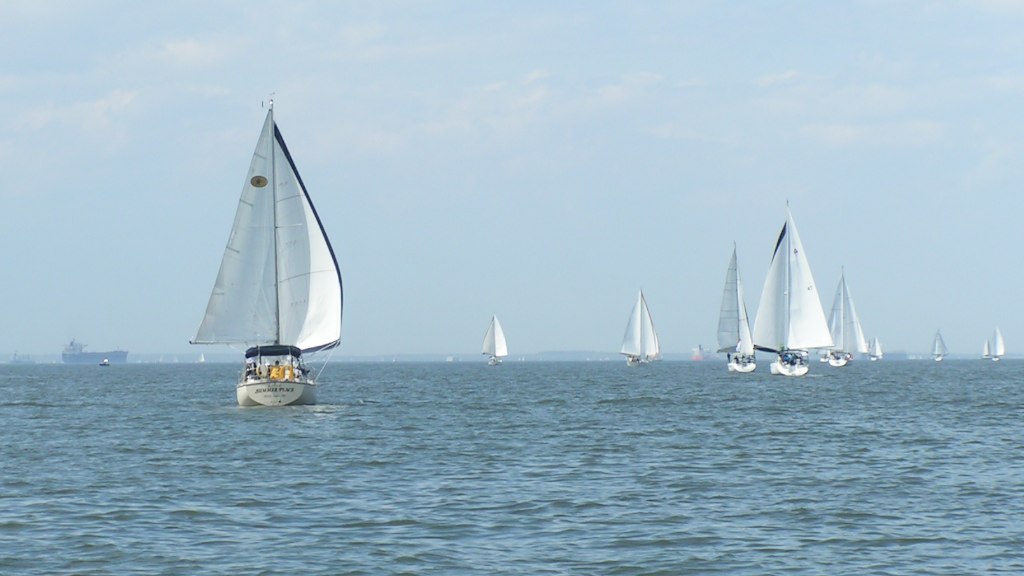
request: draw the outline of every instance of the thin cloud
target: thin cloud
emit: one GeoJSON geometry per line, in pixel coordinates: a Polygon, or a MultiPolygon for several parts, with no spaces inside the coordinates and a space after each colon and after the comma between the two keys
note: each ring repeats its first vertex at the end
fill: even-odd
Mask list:
{"type": "Polygon", "coordinates": [[[24,127],[37,130],[56,125],[69,126],[86,132],[107,131],[119,123],[124,114],[132,108],[138,98],[138,92],[131,91],[116,90],[101,98],[89,101],[77,102],[62,106],[48,104],[30,109],[21,116],[20,123],[24,127]]]}
{"type": "Polygon", "coordinates": [[[608,104],[619,104],[632,99],[646,92],[652,87],[664,81],[664,75],[648,72],[641,72],[623,76],[618,83],[607,84],[598,88],[597,93],[601,101],[608,104]]]}
{"type": "Polygon", "coordinates": [[[812,141],[833,146],[868,146],[880,148],[914,148],[930,146],[943,142],[946,138],[946,130],[943,124],[930,121],[913,121],[873,124],[838,123],[832,124],[816,124],[804,126],[800,131],[803,136],[812,141]]]}
{"type": "Polygon", "coordinates": [[[159,54],[173,65],[184,67],[207,66],[214,66],[224,61],[227,56],[225,47],[219,43],[211,41],[200,41],[192,38],[165,42],[159,54]]]}
{"type": "Polygon", "coordinates": [[[768,75],[756,79],[756,84],[763,87],[769,87],[789,83],[800,78],[801,74],[795,70],[789,70],[781,73],[768,75]]]}
{"type": "Polygon", "coordinates": [[[548,78],[552,76],[551,72],[545,69],[537,69],[530,72],[526,77],[524,82],[527,84],[530,84],[541,81],[548,78]]]}

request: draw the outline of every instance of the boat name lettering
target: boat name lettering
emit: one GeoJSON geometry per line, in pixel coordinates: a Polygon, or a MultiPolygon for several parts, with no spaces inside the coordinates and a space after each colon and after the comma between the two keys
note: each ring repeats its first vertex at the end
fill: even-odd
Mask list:
{"type": "Polygon", "coordinates": [[[269,387],[265,388],[257,388],[255,391],[256,394],[271,393],[290,393],[294,391],[294,387],[269,387]]]}

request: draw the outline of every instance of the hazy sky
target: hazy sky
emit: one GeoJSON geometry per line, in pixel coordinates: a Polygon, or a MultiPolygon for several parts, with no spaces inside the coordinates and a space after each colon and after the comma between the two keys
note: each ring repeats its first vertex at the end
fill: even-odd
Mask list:
{"type": "Polygon", "coordinates": [[[644,289],[666,353],[715,344],[722,285],[734,241],[752,316],[788,199],[827,312],[843,266],[867,335],[880,337],[887,350],[926,351],[939,327],[953,353],[975,353],[998,324],[1011,354],[1024,349],[1020,246],[1024,193],[1024,4],[1013,1],[525,2],[0,1],[1,189],[4,210],[0,352],[56,353],[72,336],[101,349],[192,354],[229,351],[188,345],[205,310],[264,113],[260,103],[275,94],[275,116],[329,234],[343,272],[345,303],[341,355],[477,353],[491,314],[499,315],[513,355],[550,350],[617,350],[638,289],[644,289]]]}

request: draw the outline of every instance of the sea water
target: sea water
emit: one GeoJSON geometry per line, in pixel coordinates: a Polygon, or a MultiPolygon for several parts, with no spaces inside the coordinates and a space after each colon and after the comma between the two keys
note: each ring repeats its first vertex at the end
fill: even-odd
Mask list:
{"type": "Polygon", "coordinates": [[[808,376],[792,379],[769,375],[764,358],[754,375],[728,374],[723,361],[661,362],[630,369],[621,362],[532,363],[508,361],[494,368],[480,362],[327,365],[316,407],[238,408],[233,384],[240,365],[0,366],[0,574],[620,574],[1024,574],[1024,361],[857,361],[841,370],[814,363],[808,376]]]}

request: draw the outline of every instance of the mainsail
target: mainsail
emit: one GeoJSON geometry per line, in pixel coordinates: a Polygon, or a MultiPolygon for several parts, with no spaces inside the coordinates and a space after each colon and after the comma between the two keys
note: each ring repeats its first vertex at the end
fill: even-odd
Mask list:
{"type": "Polygon", "coordinates": [[[720,311],[718,330],[718,352],[735,352],[747,356],[754,354],[754,348],[749,325],[749,321],[744,301],[742,283],[738,272],[736,251],[734,247],[726,277],[720,311]]]}
{"type": "Polygon", "coordinates": [[[654,360],[660,357],[660,345],[645,298],[641,289],[638,299],[632,310],[623,339],[620,354],[638,358],[642,360],[654,360]]]}
{"type": "Polygon", "coordinates": [[[508,355],[507,345],[504,332],[495,314],[492,318],[484,337],[483,343],[482,352],[496,358],[501,358],[508,355]]]}
{"type": "Polygon", "coordinates": [[[868,344],[862,330],[861,324],[858,316],[843,273],[836,291],[829,320],[830,333],[833,340],[833,349],[842,352],[850,352],[867,353],[869,349],[868,344]]]}
{"type": "Polygon", "coordinates": [[[799,350],[831,347],[833,343],[805,252],[792,216],[787,209],[787,218],[777,241],[754,322],[753,339],[756,348],[768,351],[799,350]]]}
{"type": "Polygon", "coordinates": [[[274,121],[272,106],[264,123],[240,198],[234,222],[205,315],[193,342],[206,344],[291,345],[306,352],[335,347],[340,341],[343,296],[340,272],[333,250],[281,134],[274,121]]]}
{"type": "Polygon", "coordinates": [[[932,353],[936,358],[940,359],[947,354],[947,348],[943,338],[940,331],[937,331],[933,343],[933,349],[932,353]]]}

